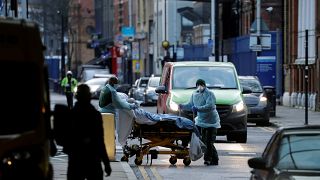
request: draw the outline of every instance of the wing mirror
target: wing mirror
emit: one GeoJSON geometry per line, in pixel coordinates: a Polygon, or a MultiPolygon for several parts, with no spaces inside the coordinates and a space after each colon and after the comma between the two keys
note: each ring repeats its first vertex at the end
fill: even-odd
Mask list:
{"type": "Polygon", "coordinates": [[[246,86],[243,86],[242,89],[243,89],[242,93],[245,94],[251,94],[252,92],[251,88],[246,86]]]}
{"type": "Polygon", "coordinates": [[[162,94],[166,94],[169,92],[167,91],[165,86],[158,86],[155,90],[156,93],[162,94]]]}
{"type": "Polygon", "coordinates": [[[254,157],[256,158],[252,158],[248,160],[248,164],[250,168],[257,169],[268,169],[266,166],[266,161],[261,157],[254,157]]]}

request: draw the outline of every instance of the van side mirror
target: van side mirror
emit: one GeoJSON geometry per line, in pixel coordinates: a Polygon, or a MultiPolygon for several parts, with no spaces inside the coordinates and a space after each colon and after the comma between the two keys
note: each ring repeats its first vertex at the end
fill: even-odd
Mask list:
{"type": "Polygon", "coordinates": [[[266,162],[263,158],[259,157],[254,157],[256,158],[252,158],[248,160],[248,164],[250,168],[259,169],[268,169],[266,166],[266,162]]]}
{"type": "Polygon", "coordinates": [[[242,94],[251,94],[252,92],[251,88],[246,86],[241,87],[243,88],[242,94]]]}
{"type": "Polygon", "coordinates": [[[165,86],[158,86],[155,90],[156,93],[162,94],[166,94],[169,92],[167,91],[165,86]]]}

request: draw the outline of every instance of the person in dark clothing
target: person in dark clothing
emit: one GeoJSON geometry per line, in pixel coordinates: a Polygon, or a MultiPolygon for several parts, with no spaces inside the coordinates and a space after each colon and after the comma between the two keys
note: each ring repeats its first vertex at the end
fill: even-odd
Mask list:
{"type": "Polygon", "coordinates": [[[71,132],[71,139],[70,144],[65,150],[69,157],[68,166],[67,179],[70,180],[103,180],[103,173],[101,161],[104,165],[105,172],[109,177],[112,171],[104,142],[103,126],[102,117],[101,115],[90,102],[91,98],[90,89],[86,84],[80,84],[77,89],[76,97],[77,101],[74,107],[71,111],[72,127],[71,132]]]}

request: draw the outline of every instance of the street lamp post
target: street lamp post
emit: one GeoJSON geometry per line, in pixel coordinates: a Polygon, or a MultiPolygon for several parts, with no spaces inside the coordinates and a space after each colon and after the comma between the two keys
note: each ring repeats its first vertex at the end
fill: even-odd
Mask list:
{"type": "Polygon", "coordinates": [[[65,75],[65,51],[64,36],[64,20],[63,13],[61,11],[57,11],[57,15],[58,13],[61,17],[61,80],[65,75]]]}

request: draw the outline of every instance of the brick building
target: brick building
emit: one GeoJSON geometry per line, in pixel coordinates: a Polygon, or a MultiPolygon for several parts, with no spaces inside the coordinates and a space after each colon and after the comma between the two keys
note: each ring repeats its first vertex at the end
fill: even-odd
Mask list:
{"type": "Polygon", "coordinates": [[[320,88],[319,81],[320,77],[319,50],[319,42],[320,14],[319,1],[315,0],[285,0],[284,3],[285,12],[284,17],[285,22],[284,25],[284,39],[284,61],[283,65],[284,71],[284,89],[283,104],[288,106],[303,107],[305,106],[305,75],[308,77],[308,98],[309,102],[308,105],[311,110],[319,110],[319,98],[318,96],[320,88]],[[305,74],[305,68],[306,52],[305,44],[306,38],[306,30],[308,30],[308,74],[305,74]]]}
{"type": "Polygon", "coordinates": [[[85,63],[89,61],[94,58],[94,50],[87,48],[87,42],[92,38],[92,34],[95,33],[95,19],[94,2],[86,0],[70,0],[70,7],[68,19],[68,25],[69,25],[68,29],[69,45],[68,49],[69,51],[68,53],[71,59],[71,68],[74,72],[78,72],[80,65],[85,63]]]}

